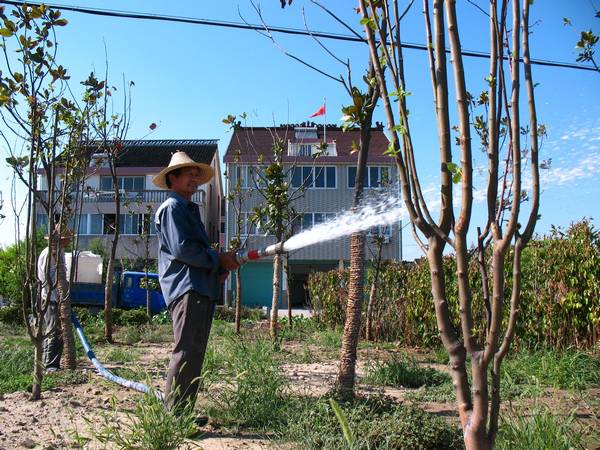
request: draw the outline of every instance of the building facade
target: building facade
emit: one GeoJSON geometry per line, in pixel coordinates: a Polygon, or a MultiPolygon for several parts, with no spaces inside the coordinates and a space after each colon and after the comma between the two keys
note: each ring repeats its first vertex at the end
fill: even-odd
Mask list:
{"type": "MultiPolygon", "coordinates": [[[[237,126],[224,156],[227,190],[235,195],[227,202],[226,239],[228,243],[237,237],[237,224],[239,220],[241,232],[239,237],[248,249],[259,248],[275,243],[275,237],[267,235],[250,220],[253,208],[264,200],[260,192],[260,167],[268,164],[273,155],[272,148],[275,139],[282,139],[285,148],[283,157],[290,193],[304,187],[304,192],[293,204],[297,214],[293,227],[293,234],[330,220],[351,208],[354,190],[358,152],[354,151],[360,139],[359,130],[342,131],[339,127],[308,124],[297,126],[291,125],[272,128],[249,128],[237,126]],[[233,192],[239,182],[240,193],[233,192]]],[[[350,254],[349,237],[317,244],[303,248],[289,254],[289,286],[283,281],[283,290],[288,292],[293,306],[305,305],[309,301],[304,285],[311,272],[329,270],[348,264],[350,254]]],[[[397,178],[394,160],[383,154],[390,144],[380,123],[371,132],[367,168],[363,181],[365,196],[374,195],[397,178]]],[[[270,306],[272,297],[272,259],[248,263],[241,268],[243,288],[242,303],[248,306],[270,306]]],[[[367,231],[367,259],[375,254],[374,235],[384,235],[382,255],[384,259],[401,259],[401,225],[396,223],[367,231]]],[[[229,279],[226,287],[229,298],[234,297],[235,283],[229,279]]],[[[284,291],[280,306],[284,306],[284,298],[288,298],[284,291]]]]}
{"type": "MultiPolygon", "coordinates": [[[[128,140],[124,141],[116,165],[117,181],[121,199],[119,227],[120,231],[116,258],[134,260],[147,257],[157,259],[158,245],[154,223],[154,213],[162,202],[167,198],[169,191],[160,189],[152,184],[152,177],[168,165],[172,154],[180,150],[185,151],[193,160],[207,164],[213,168],[215,175],[210,182],[202,186],[192,199],[199,205],[200,213],[210,239],[215,243],[221,242],[222,202],[223,194],[217,140],[128,140]]],[[[73,228],[77,227],[80,251],[101,245],[108,253],[115,230],[116,206],[113,182],[105,155],[96,148],[90,148],[88,156],[90,161],[85,183],[86,187],[82,195],[81,213],[72,222],[73,228]]],[[[38,226],[47,226],[48,218],[42,213],[37,216],[38,226]]],[[[38,186],[47,192],[48,187],[45,177],[41,173],[38,186]]]]}

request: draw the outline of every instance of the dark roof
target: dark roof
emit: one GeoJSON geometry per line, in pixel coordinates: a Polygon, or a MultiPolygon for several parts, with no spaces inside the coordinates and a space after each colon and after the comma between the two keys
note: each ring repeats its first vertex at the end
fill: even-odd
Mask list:
{"type": "MultiPolygon", "coordinates": [[[[299,125],[287,125],[276,127],[244,127],[238,126],[234,131],[224,156],[224,162],[229,163],[234,162],[236,153],[240,150],[240,162],[247,162],[256,161],[260,153],[268,159],[275,138],[281,138],[286,146],[288,141],[297,142],[313,143],[314,140],[305,139],[300,141],[295,139],[294,126],[306,127],[314,124],[301,124],[299,125]]],[[[320,157],[321,160],[332,162],[341,161],[351,161],[357,159],[357,153],[351,153],[353,139],[358,144],[360,137],[359,129],[355,129],[344,132],[339,126],[327,125],[326,135],[328,144],[335,139],[336,144],[337,156],[320,157]]],[[[393,163],[393,158],[383,155],[389,145],[389,141],[383,130],[383,126],[377,124],[371,131],[368,160],[373,161],[393,163]]],[[[323,125],[317,125],[318,140],[324,140],[323,125]]],[[[286,157],[294,160],[313,159],[309,157],[286,157]]]]}
{"type": "MultiPolygon", "coordinates": [[[[179,150],[185,151],[194,161],[204,163],[210,165],[217,150],[217,140],[211,139],[198,139],[196,140],[126,140],[122,142],[123,146],[117,162],[117,167],[166,167],[169,163],[172,154],[179,150]]],[[[101,149],[97,146],[90,146],[89,153],[101,153],[101,149]]]]}

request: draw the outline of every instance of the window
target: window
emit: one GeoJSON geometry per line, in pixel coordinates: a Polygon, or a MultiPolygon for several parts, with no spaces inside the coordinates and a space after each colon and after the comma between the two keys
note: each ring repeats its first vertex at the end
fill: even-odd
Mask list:
{"type": "Polygon", "coordinates": [[[312,145],[308,144],[299,144],[298,147],[297,156],[311,156],[312,154],[312,145]]]}
{"type": "Polygon", "coordinates": [[[107,235],[111,235],[115,233],[115,229],[116,215],[114,214],[104,214],[103,217],[103,231],[101,234],[107,235]]]}
{"type": "Polygon", "coordinates": [[[320,212],[316,213],[305,213],[300,217],[294,221],[293,228],[294,233],[301,231],[307,230],[319,224],[327,222],[331,220],[335,217],[335,213],[325,213],[320,212]]]}
{"type": "Polygon", "coordinates": [[[375,236],[379,236],[390,237],[391,235],[391,226],[389,225],[382,225],[380,226],[375,226],[369,229],[368,231],[368,235],[375,236]]]}
{"type": "Polygon", "coordinates": [[[103,230],[103,215],[101,214],[90,214],[89,234],[94,235],[101,235],[103,230]]]}
{"type": "Polygon", "coordinates": [[[243,212],[240,214],[241,226],[241,235],[260,235],[265,233],[261,229],[260,224],[254,224],[251,219],[253,213],[249,212],[243,212]]]}
{"type": "Polygon", "coordinates": [[[82,235],[88,234],[88,215],[86,214],[81,214],[79,217],[79,224],[78,233],[82,235]]]}
{"type": "Polygon", "coordinates": [[[138,214],[119,214],[119,230],[121,234],[130,235],[140,234],[140,230],[141,226],[139,219],[140,218],[138,214]]]}
{"type": "Polygon", "coordinates": [[[160,284],[158,278],[148,277],[147,279],[144,275],[144,277],[140,277],[138,280],[138,287],[145,290],[147,288],[154,291],[161,293],[161,289],[160,284]]]}
{"type": "Polygon", "coordinates": [[[307,188],[336,188],[336,168],[333,166],[319,166],[315,167],[309,166],[297,166],[292,169],[291,180],[291,186],[296,188],[302,186],[302,185],[307,188]]]}
{"type": "Polygon", "coordinates": [[[257,183],[259,186],[263,186],[264,182],[256,172],[257,168],[253,166],[237,166],[236,169],[236,181],[239,180],[241,188],[253,188],[257,183]]]}
{"type": "MultiPolygon", "coordinates": [[[[139,192],[144,190],[144,183],[145,177],[141,176],[124,176],[122,177],[117,177],[117,182],[120,190],[124,191],[128,191],[139,192]]],[[[100,179],[100,191],[113,191],[112,177],[108,176],[101,176],[100,179]]]]}
{"type": "MultiPolygon", "coordinates": [[[[382,187],[382,184],[389,181],[389,168],[385,166],[367,166],[363,176],[363,188],[377,188],[382,187]]],[[[347,171],[348,175],[348,188],[355,188],[355,183],[357,168],[350,166],[347,171]]]]}
{"type": "Polygon", "coordinates": [[[48,218],[47,214],[43,213],[38,213],[36,216],[36,228],[39,229],[43,229],[46,233],[48,230],[48,218]]]}

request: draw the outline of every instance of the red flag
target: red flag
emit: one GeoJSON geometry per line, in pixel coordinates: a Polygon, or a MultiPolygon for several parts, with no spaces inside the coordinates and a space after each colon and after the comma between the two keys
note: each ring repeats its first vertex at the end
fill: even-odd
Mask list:
{"type": "Polygon", "coordinates": [[[325,115],[326,111],[326,107],[324,103],[316,112],[309,116],[309,118],[315,117],[318,116],[325,115]]]}

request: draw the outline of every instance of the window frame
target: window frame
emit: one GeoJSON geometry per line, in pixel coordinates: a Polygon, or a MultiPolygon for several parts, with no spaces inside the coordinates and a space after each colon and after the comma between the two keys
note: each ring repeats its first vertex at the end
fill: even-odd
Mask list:
{"type": "MultiPolygon", "coordinates": [[[[382,172],[383,172],[385,168],[389,180],[391,170],[391,166],[383,165],[367,165],[365,172],[363,176],[363,189],[381,189],[382,172]],[[377,186],[372,186],[373,182],[371,179],[372,169],[377,169],[377,186]]],[[[355,181],[357,168],[356,166],[347,166],[347,189],[354,189],[355,185],[355,181]],[[350,175],[351,170],[355,171],[353,176],[350,175]]]]}
{"type": "Polygon", "coordinates": [[[290,186],[293,188],[300,188],[303,184],[306,189],[337,189],[338,185],[337,166],[333,165],[317,166],[298,165],[293,167],[290,173],[290,186]],[[317,180],[317,170],[320,170],[323,176],[323,186],[316,186],[317,180]],[[328,186],[329,177],[328,173],[328,169],[333,169],[334,186],[328,186]],[[300,185],[294,185],[294,177],[297,170],[300,170],[300,185]],[[304,180],[308,177],[304,176],[305,169],[309,169],[311,182],[304,185],[304,180]]]}

